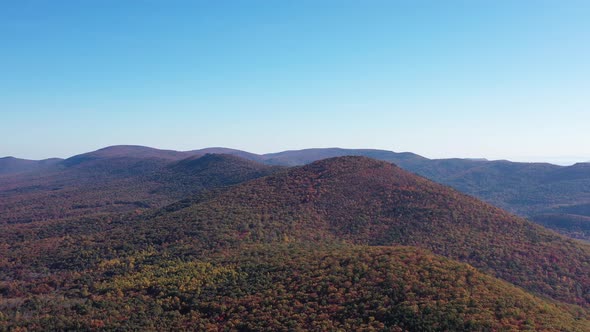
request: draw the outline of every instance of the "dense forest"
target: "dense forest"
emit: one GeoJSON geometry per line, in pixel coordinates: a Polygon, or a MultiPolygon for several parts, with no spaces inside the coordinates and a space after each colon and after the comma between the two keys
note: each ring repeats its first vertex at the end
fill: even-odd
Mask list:
{"type": "Polygon", "coordinates": [[[472,267],[410,247],[375,247],[340,245],[317,246],[306,244],[283,243],[270,245],[249,245],[234,251],[224,251],[198,258],[181,257],[173,250],[143,250],[121,257],[102,261],[93,268],[79,272],[68,272],[27,285],[25,289],[4,286],[0,327],[36,330],[154,330],[325,331],[331,330],[396,331],[455,331],[478,330],[585,331],[590,322],[583,312],[530,294],[508,283],[483,274],[472,267]],[[20,291],[28,293],[27,298],[14,296],[20,291]]]}
{"type": "Polygon", "coordinates": [[[167,159],[113,156],[106,161],[102,157],[80,158],[46,173],[32,172],[0,177],[0,228],[0,330],[28,331],[61,330],[199,330],[274,331],[278,330],[499,331],[503,330],[590,331],[590,246],[565,237],[457,191],[408,172],[392,164],[364,157],[338,157],[290,168],[275,167],[229,155],[172,156],[167,159]],[[138,204],[110,204],[126,196],[138,204]],[[77,208],[77,204],[92,204],[91,208],[77,208]]]}
{"type": "Polygon", "coordinates": [[[79,156],[68,159],[59,167],[43,172],[31,172],[9,176],[0,177],[0,223],[17,224],[85,216],[104,213],[142,211],[172,203],[191,194],[234,184],[273,173],[282,169],[257,163],[230,155],[209,154],[180,160],[148,157],[127,157],[116,155],[105,158],[94,156],[79,156]]]}

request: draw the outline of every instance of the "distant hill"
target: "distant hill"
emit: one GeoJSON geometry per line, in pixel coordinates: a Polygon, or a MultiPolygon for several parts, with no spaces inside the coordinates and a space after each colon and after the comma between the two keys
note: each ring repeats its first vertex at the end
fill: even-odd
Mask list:
{"type": "Polygon", "coordinates": [[[535,222],[546,227],[568,235],[571,237],[586,240],[588,240],[588,234],[590,234],[590,217],[584,216],[586,215],[562,213],[553,214],[547,213],[549,214],[541,214],[534,217],[535,222]]]}
{"type": "Polygon", "coordinates": [[[393,162],[399,164],[404,162],[409,163],[417,161],[424,161],[428,159],[412,153],[398,153],[384,150],[366,149],[352,149],[330,148],[319,148],[315,149],[309,149],[289,151],[262,155],[266,163],[279,165],[294,166],[307,164],[318,160],[335,157],[346,156],[363,156],[376,159],[393,162]]]}
{"type": "Polygon", "coordinates": [[[256,160],[262,160],[261,156],[240,150],[218,147],[214,147],[188,151],[180,151],[156,149],[151,147],[132,145],[117,145],[107,147],[91,152],[78,155],[67,159],[67,163],[74,164],[83,161],[102,159],[112,159],[121,157],[139,159],[155,159],[175,161],[191,157],[202,156],[206,154],[222,154],[235,155],[245,159],[256,160]]]}
{"type": "Polygon", "coordinates": [[[119,145],[115,146],[110,146],[91,152],[82,154],[68,159],[75,159],[84,157],[97,159],[100,158],[114,158],[118,157],[139,158],[152,158],[176,160],[183,159],[193,154],[186,152],[182,152],[171,150],[162,150],[143,146],[129,145],[119,145]]]}
{"type": "Polygon", "coordinates": [[[34,160],[20,159],[12,157],[4,157],[0,159],[0,176],[10,174],[14,174],[35,171],[43,170],[55,165],[62,161],[58,158],[54,158],[42,160],[34,160]]]}
{"type": "Polygon", "coordinates": [[[178,161],[168,165],[153,175],[154,180],[162,184],[162,190],[172,190],[178,196],[179,188],[184,188],[179,192],[188,193],[193,193],[215,188],[220,188],[240,183],[255,178],[261,177],[281,171],[284,168],[277,166],[270,166],[254,161],[242,158],[237,155],[208,153],[204,155],[199,155],[178,161]]]}
{"type": "Polygon", "coordinates": [[[260,155],[251,153],[244,151],[234,149],[219,147],[213,147],[211,148],[207,148],[196,150],[194,150],[187,152],[195,155],[214,154],[219,154],[234,155],[246,159],[259,162],[264,162],[264,157],[260,155]]]}
{"type": "Polygon", "coordinates": [[[117,145],[108,147],[91,152],[78,155],[71,157],[63,161],[61,165],[68,167],[74,167],[80,165],[88,166],[96,163],[98,168],[102,165],[108,166],[108,164],[122,160],[131,161],[136,160],[140,160],[144,161],[149,160],[163,162],[180,160],[197,154],[195,153],[174,151],[172,150],[162,150],[143,146],[125,145],[117,145]]]}
{"type": "MultiPolygon", "coordinates": [[[[571,166],[561,166],[539,163],[516,163],[504,161],[483,162],[475,165],[460,161],[454,163],[443,160],[438,161],[434,160],[429,164],[422,165],[416,168],[407,167],[412,171],[444,184],[449,185],[461,191],[477,197],[497,206],[535,221],[541,222],[542,216],[552,214],[554,221],[562,217],[567,219],[576,214],[581,217],[590,217],[590,211],[578,207],[590,204],[590,167],[583,164],[578,164],[571,166]]],[[[570,229],[567,222],[558,227],[554,224],[541,223],[567,235],[590,241],[590,232],[579,229],[570,229]]],[[[589,224],[581,229],[589,229],[589,224]]]]}
{"type": "Polygon", "coordinates": [[[100,213],[140,211],[169,204],[186,196],[209,189],[230,185],[279,171],[281,167],[269,166],[229,155],[198,155],[183,159],[184,154],[140,147],[115,147],[73,157],[57,164],[50,170],[40,173],[26,173],[0,178],[0,223],[24,223],[83,216],[100,213]]]}

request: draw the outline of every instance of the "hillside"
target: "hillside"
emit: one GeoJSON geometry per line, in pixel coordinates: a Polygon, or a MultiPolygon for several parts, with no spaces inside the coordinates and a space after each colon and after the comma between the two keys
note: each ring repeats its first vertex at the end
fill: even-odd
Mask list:
{"type": "Polygon", "coordinates": [[[589,224],[581,228],[571,228],[567,221],[576,216],[580,221],[590,216],[590,212],[582,208],[590,203],[590,164],[578,164],[570,166],[560,166],[538,163],[516,163],[505,161],[493,161],[480,164],[458,172],[446,172],[447,167],[440,162],[436,162],[413,171],[441,183],[449,185],[463,192],[473,195],[490,203],[550,227],[567,235],[590,241],[589,224]],[[544,224],[543,221],[548,214],[552,215],[554,220],[563,220],[558,224],[544,224]]]}
{"type": "Polygon", "coordinates": [[[590,204],[590,163],[580,163],[570,166],[561,166],[544,163],[524,163],[505,161],[490,161],[483,159],[429,159],[410,153],[398,153],[382,150],[325,148],[290,151],[263,155],[267,163],[293,166],[306,164],[319,160],[333,157],[350,155],[368,157],[393,163],[404,169],[443,184],[448,185],[460,191],[477,197],[487,202],[552,228],[566,235],[590,241],[590,223],[581,227],[570,227],[570,221],[573,215],[579,221],[590,217],[590,212],[586,211],[579,213],[565,213],[561,211],[565,208],[576,209],[578,205],[584,206],[590,204]],[[552,214],[553,223],[545,223],[547,214],[552,214]]]}
{"type": "Polygon", "coordinates": [[[502,330],[585,331],[590,322],[562,306],[534,296],[512,285],[481,273],[469,265],[459,263],[410,247],[314,246],[298,244],[277,244],[244,247],[239,251],[192,259],[179,259],[173,251],[144,251],[136,254],[100,262],[95,269],[60,276],[59,287],[49,278],[29,286],[34,295],[28,298],[14,296],[18,291],[10,285],[0,288],[5,299],[0,301],[0,329],[21,327],[31,330],[133,330],[266,331],[309,330],[313,331],[342,330],[431,331],[502,330]]]}
{"type": "Polygon", "coordinates": [[[215,188],[219,188],[234,185],[252,179],[261,177],[281,171],[283,167],[265,165],[251,160],[241,158],[236,155],[207,153],[208,154],[191,157],[169,164],[152,176],[153,180],[160,182],[163,187],[151,193],[164,191],[179,192],[183,194],[182,196],[176,194],[175,197],[185,197],[187,193],[196,193],[215,188]]]}
{"type": "Polygon", "coordinates": [[[239,185],[225,192],[216,195],[201,197],[191,205],[171,206],[147,221],[150,226],[140,237],[145,240],[157,243],[172,241],[191,238],[195,247],[209,249],[235,245],[244,242],[267,242],[282,241],[286,238],[314,242],[339,241],[367,245],[388,245],[401,244],[421,247],[442,255],[472,264],[476,267],[533,292],[565,302],[590,306],[590,247],[573,242],[543,228],[468,196],[407,172],[393,165],[361,157],[342,157],[319,161],[309,165],[239,185]]]}
{"type": "Polygon", "coordinates": [[[169,204],[190,194],[217,187],[230,185],[272,173],[281,169],[227,155],[212,156],[214,155],[195,156],[178,160],[180,155],[166,151],[133,147],[138,150],[128,156],[129,148],[108,148],[97,152],[70,158],[61,163],[58,168],[40,173],[36,172],[0,177],[0,223],[25,223],[85,216],[101,213],[140,211],[169,204]]]}

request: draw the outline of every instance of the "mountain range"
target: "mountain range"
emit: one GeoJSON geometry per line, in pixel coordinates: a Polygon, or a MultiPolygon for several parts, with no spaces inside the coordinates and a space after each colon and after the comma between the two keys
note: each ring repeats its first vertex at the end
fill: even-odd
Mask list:
{"type": "Polygon", "coordinates": [[[1,175],[25,174],[25,178],[34,173],[38,176],[67,172],[77,165],[81,165],[80,170],[91,168],[95,171],[102,169],[113,170],[119,165],[122,173],[141,173],[152,172],[163,165],[191,157],[195,158],[209,153],[233,155],[262,164],[276,166],[293,166],[304,165],[322,159],[341,156],[363,156],[393,163],[406,170],[451,187],[574,238],[590,240],[590,163],[580,163],[570,166],[561,166],[545,163],[521,163],[502,160],[494,161],[483,159],[429,159],[409,152],[399,153],[384,150],[324,148],[289,151],[261,155],[233,149],[221,148],[210,148],[183,152],[136,146],[113,146],[65,159],[50,159],[42,161],[34,161],[11,158],[0,159],[0,190],[5,182],[1,175]]]}

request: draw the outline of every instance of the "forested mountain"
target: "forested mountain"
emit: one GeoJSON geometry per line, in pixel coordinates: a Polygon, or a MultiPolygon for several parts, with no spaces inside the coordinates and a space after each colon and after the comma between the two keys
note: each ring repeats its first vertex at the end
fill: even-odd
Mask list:
{"type": "MultiPolygon", "coordinates": [[[[196,155],[213,154],[221,154],[232,155],[240,157],[246,159],[259,162],[263,162],[265,160],[264,156],[248,152],[235,149],[226,148],[220,147],[210,147],[212,148],[207,148],[196,150],[189,151],[189,153],[196,155]]],[[[285,166],[284,164],[280,166],[285,166]]]]}
{"type": "Polygon", "coordinates": [[[282,241],[286,238],[307,241],[337,240],[366,245],[390,245],[397,244],[417,246],[466,262],[522,287],[563,301],[583,305],[590,305],[590,247],[568,240],[532,223],[453,190],[405,171],[391,164],[362,157],[341,157],[321,161],[236,186],[212,197],[202,196],[188,206],[170,206],[149,221],[152,225],[145,234],[145,240],[156,241],[166,240],[170,233],[183,229],[193,240],[200,239],[207,249],[245,241],[258,242],[282,241]],[[539,271],[552,271],[541,276],[539,271]]]}
{"type": "Polygon", "coordinates": [[[231,185],[280,170],[280,167],[269,166],[229,155],[195,155],[186,159],[179,159],[187,156],[175,152],[133,147],[116,148],[77,156],[68,159],[43,172],[32,172],[0,177],[0,223],[24,223],[84,216],[102,213],[140,211],[169,204],[190,194],[216,187],[231,185]]]}
{"type": "Polygon", "coordinates": [[[461,191],[525,217],[570,236],[590,241],[590,226],[587,222],[590,214],[584,207],[590,204],[590,163],[580,163],[570,166],[561,166],[544,163],[523,163],[504,161],[490,161],[483,159],[427,159],[411,153],[397,153],[380,150],[346,149],[326,148],[328,149],[310,149],[265,155],[267,163],[290,165],[303,165],[314,161],[332,157],[350,155],[364,156],[394,163],[407,170],[426,177],[434,181],[451,186],[461,191]],[[563,210],[576,210],[576,213],[568,213],[563,210]]]}
{"type": "Polygon", "coordinates": [[[363,156],[375,159],[387,161],[395,163],[399,165],[410,165],[422,162],[429,160],[428,159],[412,153],[406,152],[402,153],[398,153],[390,151],[371,149],[352,149],[330,148],[317,148],[315,149],[310,149],[287,151],[276,153],[265,154],[263,157],[266,163],[279,165],[294,166],[307,164],[318,160],[343,156],[363,156]]]}
{"type": "Polygon", "coordinates": [[[132,159],[144,159],[167,160],[180,160],[195,155],[189,152],[182,152],[171,150],[162,150],[143,146],[125,145],[120,145],[116,146],[112,146],[100,149],[95,151],[74,156],[65,160],[63,165],[70,166],[98,160],[111,160],[119,158],[132,159]]]}
{"type": "Polygon", "coordinates": [[[22,159],[11,157],[4,157],[0,159],[0,176],[8,174],[14,174],[33,171],[43,170],[49,168],[62,160],[58,158],[54,158],[42,160],[32,160],[22,159]]]}
{"type": "Polygon", "coordinates": [[[589,323],[583,312],[530,294],[510,284],[482,273],[472,267],[410,247],[376,247],[332,245],[281,244],[244,246],[238,251],[222,252],[193,259],[181,258],[171,249],[146,250],[122,257],[102,261],[89,271],[59,273],[58,280],[48,277],[24,286],[8,283],[3,290],[5,300],[0,300],[0,328],[26,328],[30,330],[159,330],[190,331],[329,331],[333,330],[366,331],[586,331],[589,323]],[[23,288],[33,296],[14,297],[23,288]]]}
{"type": "Polygon", "coordinates": [[[78,155],[68,159],[69,163],[74,164],[79,161],[83,161],[105,159],[112,159],[120,157],[138,159],[154,159],[176,161],[192,157],[202,156],[206,154],[218,154],[235,155],[245,159],[260,161],[263,159],[261,156],[240,150],[218,147],[206,148],[197,150],[185,151],[163,150],[143,146],[131,145],[118,145],[111,146],[91,152],[78,155]]]}
{"type": "MultiPolygon", "coordinates": [[[[573,237],[590,240],[590,224],[579,222],[580,227],[575,227],[570,222],[571,218],[583,220],[590,215],[583,207],[590,204],[590,164],[578,164],[571,166],[560,166],[538,163],[516,163],[505,161],[476,162],[470,167],[453,172],[447,172],[449,168],[457,167],[457,161],[454,166],[448,161],[441,160],[412,170],[417,173],[430,178],[440,183],[449,185],[463,192],[473,195],[493,204],[538,222],[573,237]],[[570,214],[566,211],[576,211],[570,214]],[[549,224],[548,217],[552,220],[549,224]]],[[[460,161],[465,167],[466,161],[460,161]]]]}
{"type": "MultiPolygon", "coordinates": [[[[324,148],[289,151],[260,155],[239,150],[223,148],[210,148],[182,152],[137,146],[113,146],[92,152],[72,157],[64,161],[57,160],[16,162],[11,159],[0,159],[0,186],[6,182],[6,175],[37,170],[37,175],[43,178],[48,173],[54,172],[56,167],[78,167],[94,173],[110,176],[114,173],[124,176],[150,172],[165,165],[191,157],[198,157],[208,153],[223,153],[270,165],[289,166],[303,165],[319,160],[334,157],[351,155],[368,157],[393,163],[408,171],[421,175],[437,182],[451,186],[460,191],[539,223],[569,236],[590,241],[590,211],[586,208],[590,203],[590,163],[581,163],[571,166],[560,166],[543,163],[518,163],[506,161],[490,161],[483,159],[428,159],[412,153],[397,153],[385,150],[324,148]],[[39,165],[51,165],[52,167],[39,167],[39,165]]],[[[19,187],[33,187],[39,185],[25,176],[24,181],[20,178],[7,180],[19,187]]]]}
{"type": "Polygon", "coordinates": [[[254,179],[229,186],[215,181],[207,182],[213,190],[202,190],[175,203],[138,213],[113,213],[27,224],[1,225],[0,242],[0,328],[25,327],[32,330],[61,329],[285,330],[388,330],[393,331],[508,330],[588,331],[590,312],[590,247],[566,238],[471,197],[408,172],[392,164],[363,157],[338,157],[288,169],[276,169],[232,156],[209,155],[168,163],[160,173],[196,175],[189,182],[246,171],[254,179]]]}

